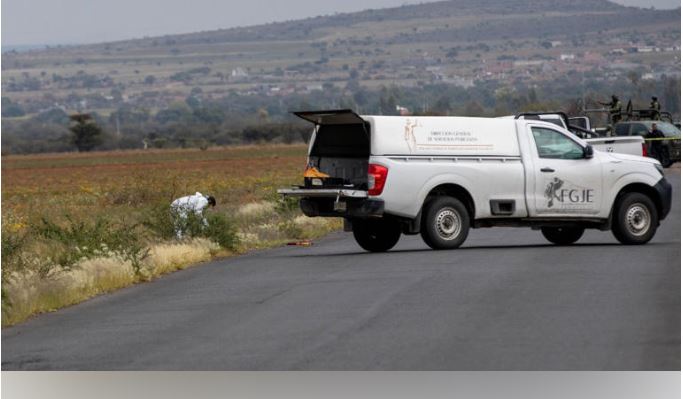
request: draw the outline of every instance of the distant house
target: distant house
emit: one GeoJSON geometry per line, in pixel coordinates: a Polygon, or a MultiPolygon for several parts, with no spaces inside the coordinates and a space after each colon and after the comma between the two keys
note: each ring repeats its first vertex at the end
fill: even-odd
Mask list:
{"type": "Polygon", "coordinates": [[[563,61],[573,60],[575,59],[575,55],[573,54],[561,54],[560,56],[560,60],[563,61]]]}
{"type": "Polygon", "coordinates": [[[546,62],[542,60],[520,60],[518,61],[514,61],[513,65],[516,67],[541,66],[546,62]]]}
{"type": "Polygon", "coordinates": [[[232,70],[230,76],[230,80],[234,82],[243,82],[248,80],[249,79],[249,75],[247,71],[243,68],[241,67],[237,67],[232,70]]]}
{"type": "Polygon", "coordinates": [[[456,86],[466,88],[470,88],[475,86],[473,79],[470,79],[462,77],[455,75],[451,75],[453,76],[444,76],[442,79],[444,83],[447,83],[456,86]]]}

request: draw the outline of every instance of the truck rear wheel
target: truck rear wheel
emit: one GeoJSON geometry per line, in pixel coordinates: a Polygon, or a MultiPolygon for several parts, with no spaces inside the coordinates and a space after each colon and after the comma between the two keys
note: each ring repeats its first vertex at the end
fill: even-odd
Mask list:
{"type": "Polygon", "coordinates": [[[620,198],[616,204],[613,214],[612,229],[613,234],[622,244],[633,245],[644,244],[650,241],[656,232],[657,228],[658,216],[656,208],[652,200],[647,196],[641,193],[627,193],[620,198]]]}
{"type": "Polygon", "coordinates": [[[658,159],[664,168],[668,168],[672,166],[673,162],[670,157],[668,148],[662,148],[659,153],[659,159],[658,159]]]}
{"type": "Polygon", "coordinates": [[[549,241],[557,245],[569,245],[574,243],[579,240],[584,233],[585,229],[581,227],[542,227],[541,231],[544,237],[549,241]]]}
{"type": "Polygon", "coordinates": [[[470,223],[469,212],[462,202],[455,198],[444,196],[440,196],[428,202],[424,210],[420,234],[427,245],[434,249],[454,249],[460,246],[466,239],[469,231],[470,223]]]}
{"type": "Polygon", "coordinates": [[[385,218],[363,220],[362,219],[353,220],[352,227],[354,237],[358,244],[364,249],[371,252],[384,252],[394,247],[399,240],[401,235],[401,229],[399,223],[391,219],[385,218]]]}

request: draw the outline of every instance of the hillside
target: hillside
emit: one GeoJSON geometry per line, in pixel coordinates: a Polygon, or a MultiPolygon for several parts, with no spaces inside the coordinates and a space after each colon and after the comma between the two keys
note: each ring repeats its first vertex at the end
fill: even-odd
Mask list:
{"type": "MultiPolygon", "coordinates": [[[[525,92],[533,87],[544,100],[560,100],[580,96],[582,90],[616,90],[626,95],[671,86],[665,79],[680,78],[680,10],[652,10],[621,6],[604,0],[453,0],[333,15],[245,27],[90,45],[4,53],[2,67],[3,127],[11,127],[8,117],[25,118],[42,115],[55,108],[68,112],[81,111],[95,112],[113,126],[116,111],[116,123],[133,123],[121,112],[145,110],[134,119],[137,130],[168,132],[168,122],[179,122],[171,108],[213,108],[212,123],[222,124],[228,118],[239,125],[249,120],[279,120],[292,108],[351,106],[365,112],[391,112],[397,101],[415,111],[455,112],[460,98],[475,100],[486,110],[505,112],[520,105],[508,99],[499,105],[500,89],[506,93],[525,92]],[[448,92],[451,99],[438,98],[448,92]]],[[[674,91],[669,102],[678,101],[674,91]]],[[[56,120],[48,115],[41,122],[56,120]]]]}

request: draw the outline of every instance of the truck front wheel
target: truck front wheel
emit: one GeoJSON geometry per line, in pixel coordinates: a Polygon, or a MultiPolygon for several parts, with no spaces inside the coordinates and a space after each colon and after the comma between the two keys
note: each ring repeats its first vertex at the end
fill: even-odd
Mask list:
{"type": "Polygon", "coordinates": [[[428,202],[424,210],[421,228],[421,235],[426,244],[434,249],[454,249],[460,246],[466,240],[469,230],[470,224],[470,220],[468,211],[461,201],[452,197],[440,196],[428,202]]]}
{"type": "Polygon", "coordinates": [[[362,220],[364,219],[353,220],[352,227],[354,237],[358,244],[364,249],[371,252],[384,252],[394,247],[399,240],[401,235],[401,229],[399,223],[394,220],[386,218],[372,219],[362,220]]]}
{"type": "Polygon", "coordinates": [[[613,214],[612,231],[615,237],[623,244],[631,245],[644,244],[650,241],[656,232],[658,219],[657,210],[652,200],[647,196],[641,193],[627,193],[620,198],[616,204],[613,214]]]}
{"type": "Polygon", "coordinates": [[[552,243],[559,245],[569,245],[574,243],[580,239],[583,234],[585,229],[581,227],[542,227],[541,230],[542,233],[545,238],[552,243]]]}

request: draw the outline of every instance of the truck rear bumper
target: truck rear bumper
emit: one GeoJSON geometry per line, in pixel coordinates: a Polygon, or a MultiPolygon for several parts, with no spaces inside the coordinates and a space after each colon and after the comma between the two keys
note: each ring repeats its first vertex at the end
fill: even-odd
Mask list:
{"type": "Polygon", "coordinates": [[[343,208],[339,204],[335,205],[335,200],[332,198],[302,198],[300,201],[300,206],[304,214],[311,217],[319,216],[326,217],[366,218],[381,217],[384,213],[384,201],[375,199],[351,200],[343,201],[343,208]]]}
{"type": "Polygon", "coordinates": [[[660,220],[663,220],[668,214],[670,212],[672,200],[672,187],[670,183],[664,177],[658,181],[658,182],[654,187],[658,194],[659,195],[661,211],[659,217],[660,220]]]}

